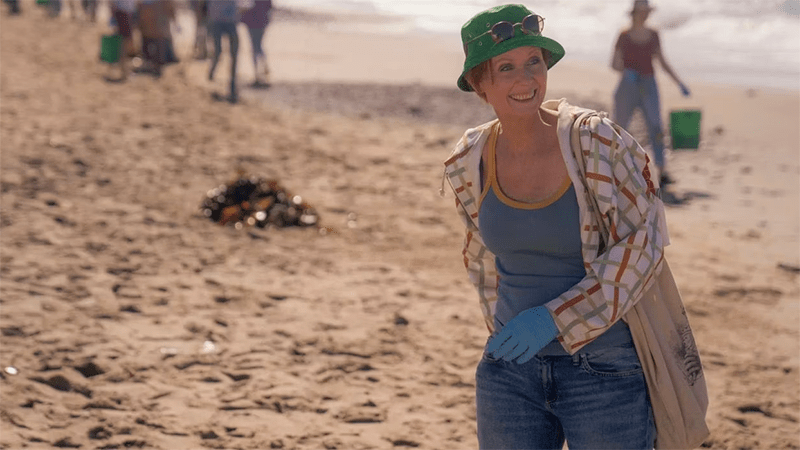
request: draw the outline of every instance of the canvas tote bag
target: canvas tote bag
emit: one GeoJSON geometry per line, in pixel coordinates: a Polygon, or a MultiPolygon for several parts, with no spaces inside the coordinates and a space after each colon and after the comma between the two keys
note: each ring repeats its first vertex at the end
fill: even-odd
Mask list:
{"type": "MultiPolygon", "coordinates": [[[[643,367],[656,425],[656,449],[692,449],[698,447],[710,433],[705,420],[708,403],[707,389],[699,355],[680,294],[667,261],[663,259],[657,268],[654,282],[634,306],[623,318],[629,326],[638,355],[643,367]]],[[[571,146],[583,179],[585,179],[585,163],[580,142],[580,123],[589,116],[601,117],[595,111],[582,113],[574,122],[571,131],[571,146]]],[[[609,234],[602,218],[594,196],[590,196],[604,242],[608,242],[609,234]]]]}

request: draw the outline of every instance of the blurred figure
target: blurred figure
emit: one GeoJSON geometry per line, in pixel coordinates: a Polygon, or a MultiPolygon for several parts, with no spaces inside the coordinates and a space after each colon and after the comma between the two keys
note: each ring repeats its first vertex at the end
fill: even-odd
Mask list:
{"type": "Polygon", "coordinates": [[[146,63],[140,71],[152,73],[157,78],[161,76],[163,65],[169,61],[169,45],[171,38],[170,24],[175,20],[175,4],[170,0],[140,0],[138,11],[138,22],[142,37],[142,53],[146,63]]]}
{"type": "Polygon", "coordinates": [[[62,4],[68,9],[69,9],[70,17],[74,21],[77,17],[76,12],[80,6],[76,5],[82,0],[62,0],[62,4]]]}
{"type": "MultiPolygon", "coordinates": [[[[165,65],[179,63],[180,61],[174,49],[174,43],[172,31],[170,30],[168,34],[166,50],[166,58],[165,65]]],[[[179,35],[182,31],[182,28],[177,20],[176,16],[174,19],[174,29],[179,35]]],[[[175,0],[166,0],[171,2],[175,0]]]]}
{"type": "Polygon", "coordinates": [[[236,85],[236,71],[239,43],[237,31],[237,25],[240,20],[240,11],[236,0],[208,0],[209,26],[213,37],[214,45],[214,54],[208,76],[209,80],[213,80],[216,69],[222,49],[222,38],[224,34],[228,39],[231,60],[230,91],[227,100],[231,103],[235,103],[239,100],[236,85]]]}
{"type": "Polygon", "coordinates": [[[255,0],[253,7],[242,12],[242,21],[248,28],[249,35],[251,40],[252,55],[254,67],[255,79],[252,87],[263,88],[269,87],[269,69],[263,47],[263,40],[266,28],[270,21],[272,6],[272,0],[255,0]],[[261,64],[261,69],[259,66],[259,61],[261,64]]]}
{"type": "Polygon", "coordinates": [[[96,17],[98,2],[100,0],[81,0],[81,5],[85,15],[91,22],[96,22],[96,17]]]}
{"type": "Polygon", "coordinates": [[[21,10],[19,4],[19,0],[2,0],[8,5],[9,9],[9,14],[12,15],[17,15],[21,13],[21,10]]]}
{"type": "Polygon", "coordinates": [[[120,81],[126,80],[130,72],[129,58],[135,54],[132,30],[133,17],[136,11],[137,5],[137,0],[111,0],[110,6],[112,15],[117,27],[116,31],[122,38],[122,49],[119,62],[121,70],[120,81]]]}
{"type": "Polygon", "coordinates": [[[612,68],[622,74],[614,99],[614,121],[624,128],[628,127],[635,109],[640,108],[645,116],[649,137],[655,158],[655,163],[659,171],[661,187],[674,181],[666,172],[664,154],[663,131],[660,113],[659,93],[654,74],[653,58],[657,59],[663,68],[679,86],[684,96],[689,97],[690,91],[678,77],[667,62],[663,54],[658,32],[646,26],[646,22],[653,8],[649,5],[648,0],[635,0],[631,12],[632,24],[630,28],[621,32],[617,40],[612,60],[612,68]]]}
{"type": "Polygon", "coordinates": [[[62,0],[49,0],[46,5],[50,18],[54,18],[59,16],[62,8],[62,0]]]}
{"type": "Polygon", "coordinates": [[[194,51],[194,58],[201,60],[208,58],[208,0],[190,0],[190,6],[195,15],[196,21],[194,51]]]}

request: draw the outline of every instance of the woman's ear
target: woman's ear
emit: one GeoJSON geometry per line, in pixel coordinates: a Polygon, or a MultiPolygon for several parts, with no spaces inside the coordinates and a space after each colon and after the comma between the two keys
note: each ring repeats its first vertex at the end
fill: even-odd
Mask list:
{"type": "Polygon", "coordinates": [[[467,77],[467,82],[472,88],[474,93],[485,102],[486,100],[486,96],[485,92],[481,89],[479,85],[481,83],[475,83],[475,81],[473,77],[467,77]]]}

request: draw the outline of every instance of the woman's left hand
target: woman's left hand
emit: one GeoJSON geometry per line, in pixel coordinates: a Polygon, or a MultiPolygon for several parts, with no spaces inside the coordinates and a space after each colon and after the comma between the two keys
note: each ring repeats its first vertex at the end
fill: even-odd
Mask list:
{"type": "Polygon", "coordinates": [[[486,349],[494,358],[509,361],[516,360],[519,365],[528,361],[546,345],[558,335],[558,330],[548,310],[543,306],[538,306],[521,312],[504,326],[489,342],[486,349]]]}

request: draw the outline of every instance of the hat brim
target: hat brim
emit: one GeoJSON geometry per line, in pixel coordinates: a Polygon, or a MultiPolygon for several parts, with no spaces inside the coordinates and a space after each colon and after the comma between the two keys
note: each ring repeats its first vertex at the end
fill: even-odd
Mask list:
{"type": "Polygon", "coordinates": [[[527,46],[538,47],[550,52],[551,57],[548,65],[548,69],[552,68],[565,54],[565,50],[559,43],[552,39],[538,35],[523,35],[511,38],[498,44],[494,44],[490,51],[483,54],[473,60],[470,59],[468,54],[462,73],[457,82],[457,86],[463,91],[472,92],[474,90],[464,77],[471,70],[483,62],[516,48],[527,46]]]}

